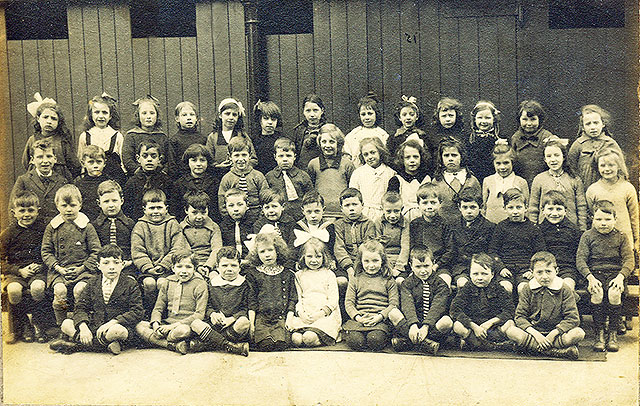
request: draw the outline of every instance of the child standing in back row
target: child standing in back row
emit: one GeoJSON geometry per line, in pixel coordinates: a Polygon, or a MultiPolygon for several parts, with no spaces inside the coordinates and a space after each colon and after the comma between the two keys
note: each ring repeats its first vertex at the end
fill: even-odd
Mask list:
{"type": "Polygon", "coordinates": [[[467,141],[467,145],[466,150],[469,157],[473,157],[468,167],[480,183],[493,172],[493,168],[491,154],[496,142],[499,138],[499,126],[501,119],[501,113],[491,101],[480,100],[474,107],[471,112],[471,133],[467,141]]]}
{"type": "Polygon", "coordinates": [[[175,120],[178,131],[170,136],[169,140],[174,152],[176,160],[176,168],[179,173],[184,173],[189,169],[182,159],[184,152],[190,145],[195,144],[205,145],[206,141],[206,137],[199,132],[198,123],[198,117],[197,110],[194,104],[188,101],[179,102],[175,109],[175,120]]]}
{"type": "MultiPolygon", "coordinates": [[[[312,159],[320,156],[320,147],[317,139],[320,131],[320,127],[327,123],[324,103],[318,95],[314,94],[308,94],[303,101],[303,112],[304,118],[294,129],[293,140],[296,146],[298,159],[297,166],[301,169],[306,169],[312,159]]],[[[341,154],[342,149],[338,150],[341,154]]]]}
{"type": "Polygon", "coordinates": [[[417,104],[417,99],[414,97],[408,97],[403,95],[401,101],[396,105],[396,109],[394,115],[395,123],[399,127],[395,133],[387,139],[386,145],[388,152],[391,156],[395,156],[400,145],[409,139],[417,140],[429,154],[433,158],[437,146],[432,144],[425,133],[421,128],[424,123],[423,115],[417,104]]]}
{"type": "Polygon", "coordinates": [[[277,139],[281,137],[282,115],[279,107],[273,101],[265,101],[267,102],[258,101],[253,110],[254,118],[258,125],[260,130],[253,138],[253,143],[258,159],[257,163],[254,165],[255,169],[265,174],[276,167],[274,143],[277,139]]]}
{"type": "MultiPolygon", "coordinates": [[[[432,118],[430,138],[433,145],[437,145],[441,139],[451,136],[464,144],[464,126],[462,112],[462,105],[458,100],[448,97],[444,97],[438,102],[432,118]]],[[[438,162],[434,159],[434,166],[438,162]]]]}
{"type": "Polygon", "coordinates": [[[356,168],[364,164],[360,157],[360,143],[364,138],[378,137],[385,145],[389,136],[387,132],[380,127],[382,119],[380,108],[376,97],[373,93],[369,93],[364,97],[360,99],[357,107],[360,120],[362,125],[355,128],[345,136],[345,142],[343,152],[351,157],[352,162],[356,168]]]}

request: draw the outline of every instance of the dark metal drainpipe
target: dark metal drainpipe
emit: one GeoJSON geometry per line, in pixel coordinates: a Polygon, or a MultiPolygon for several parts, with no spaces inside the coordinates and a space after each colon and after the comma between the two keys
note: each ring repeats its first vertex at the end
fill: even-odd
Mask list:
{"type": "Polygon", "coordinates": [[[258,99],[266,100],[267,96],[266,58],[265,43],[265,38],[260,32],[258,14],[258,0],[243,0],[245,19],[245,28],[247,52],[248,105],[247,106],[247,111],[249,122],[251,122],[251,112],[258,99]]]}

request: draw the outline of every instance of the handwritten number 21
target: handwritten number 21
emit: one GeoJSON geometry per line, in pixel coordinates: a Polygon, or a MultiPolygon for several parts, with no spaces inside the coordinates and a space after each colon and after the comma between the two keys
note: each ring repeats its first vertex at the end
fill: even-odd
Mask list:
{"type": "Polygon", "coordinates": [[[404,34],[406,42],[411,43],[417,43],[417,34],[413,33],[413,34],[405,32],[404,34]]]}

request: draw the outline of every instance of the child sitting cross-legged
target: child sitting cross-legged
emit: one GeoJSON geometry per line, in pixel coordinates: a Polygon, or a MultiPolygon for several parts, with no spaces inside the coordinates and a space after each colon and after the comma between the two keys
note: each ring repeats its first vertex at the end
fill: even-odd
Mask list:
{"type": "Polygon", "coordinates": [[[72,318],[65,319],[61,326],[64,337],[51,343],[50,348],[59,352],[68,353],[80,350],[101,349],[106,346],[109,351],[115,355],[121,353],[121,345],[132,338],[135,326],[143,317],[144,313],[140,291],[134,276],[120,274],[124,268],[123,251],[116,244],[107,244],[98,253],[98,268],[102,274],[93,277],[82,292],[76,304],[72,318]]]}
{"type": "Polygon", "coordinates": [[[166,283],[161,286],[158,296],[149,321],[140,321],[136,326],[136,332],[145,342],[179,352],[184,355],[189,351],[189,339],[192,335],[191,324],[194,320],[203,320],[208,300],[208,291],[206,282],[196,271],[197,263],[195,257],[188,250],[172,254],[171,260],[173,274],[166,278],[166,283]]]}
{"type": "Polygon", "coordinates": [[[515,340],[522,351],[537,353],[559,358],[578,359],[579,352],[576,346],[585,336],[584,330],[579,327],[580,320],[573,292],[557,275],[558,269],[555,258],[550,252],[540,251],[533,255],[531,259],[531,268],[533,277],[521,292],[515,314],[515,326],[508,332],[515,340]]]}
{"type": "Polygon", "coordinates": [[[410,266],[413,273],[405,280],[400,288],[400,294],[401,310],[406,317],[409,328],[399,332],[401,337],[392,339],[392,344],[395,350],[399,351],[413,347],[427,353],[436,354],[440,345],[452,328],[453,322],[447,314],[447,308],[450,292],[449,288],[443,280],[434,274],[431,250],[425,247],[415,247],[410,254],[410,266]]]}
{"type": "Polygon", "coordinates": [[[484,253],[473,254],[469,273],[471,283],[466,284],[458,290],[451,303],[450,310],[451,317],[454,321],[453,330],[460,338],[461,348],[476,349],[498,349],[502,348],[513,349],[509,339],[516,340],[510,336],[510,330],[513,326],[514,305],[510,294],[499,284],[494,276],[496,265],[494,259],[484,253]]]}
{"type": "Polygon", "coordinates": [[[192,321],[191,328],[199,337],[190,341],[190,352],[218,350],[223,350],[230,353],[248,356],[249,321],[248,316],[248,301],[250,288],[244,276],[240,275],[240,254],[234,247],[224,246],[216,254],[217,269],[210,276],[210,283],[208,287],[209,295],[208,303],[204,320],[197,319],[192,321]]]}

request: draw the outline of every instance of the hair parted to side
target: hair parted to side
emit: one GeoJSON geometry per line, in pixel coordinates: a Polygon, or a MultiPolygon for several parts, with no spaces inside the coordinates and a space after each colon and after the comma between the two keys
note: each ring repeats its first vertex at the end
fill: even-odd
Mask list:
{"type": "Polygon", "coordinates": [[[198,262],[196,256],[191,251],[191,250],[186,249],[188,250],[182,250],[177,252],[172,255],[171,260],[172,267],[174,266],[185,259],[189,259],[194,268],[194,269],[198,267],[198,262]]]}
{"type": "Polygon", "coordinates": [[[123,251],[117,244],[110,243],[105,245],[99,250],[97,255],[98,261],[102,258],[113,258],[122,260],[124,254],[123,251]]]}
{"type": "Polygon", "coordinates": [[[475,263],[483,267],[484,269],[489,270],[493,273],[494,273],[495,261],[495,259],[487,254],[483,252],[479,253],[473,254],[471,261],[473,263],[475,263]]]}
{"type": "MultiPolygon", "coordinates": [[[[303,110],[307,102],[308,103],[314,103],[322,110],[322,114],[319,122],[319,126],[321,126],[327,122],[326,115],[326,109],[324,104],[321,98],[315,93],[311,93],[306,96],[303,100],[302,105],[303,110]]],[[[299,124],[306,125],[306,119],[303,118],[302,122],[299,124]]]]}
{"type": "Polygon", "coordinates": [[[183,198],[185,211],[189,206],[196,210],[205,211],[209,206],[211,200],[209,196],[206,192],[202,191],[194,190],[190,190],[185,193],[183,198]]]}
{"type": "Polygon", "coordinates": [[[34,142],[33,147],[32,145],[32,150],[41,149],[39,150],[45,151],[50,149],[53,150],[54,148],[52,143],[50,139],[42,139],[34,142]]]}
{"type": "Polygon", "coordinates": [[[304,207],[305,205],[317,203],[321,206],[325,208],[324,199],[314,188],[303,195],[301,202],[301,206],[304,207]]]}
{"type": "Polygon", "coordinates": [[[145,206],[149,203],[153,203],[162,202],[166,204],[166,196],[164,192],[162,190],[158,189],[152,189],[145,192],[142,198],[142,202],[143,206],[145,206]]]}
{"type": "Polygon", "coordinates": [[[248,263],[254,266],[258,266],[263,265],[258,254],[258,250],[261,245],[272,245],[275,249],[277,257],[276,263],[280,265],[284,265],[290,256],[290,252],[285,241],[275,232],[269,233],[259,233],[255,236],[254,245],[246,258],[248,263]]]}
{"type": "Polygon", "coordinates": [[[611,201],[602,199],[596,201],[593,206],[593,211],[594,215],[597,211],[601,211],[604,213],[610,214],[614,216],[615,218],[617,214],[615,206],[611,201]]]}
{"type": "Polygon", "coordinates": [[[454,201],[459,207],[462,202],[467,203],[476,202],[481,209],[483,205],[483,198],[481,192],[478,188],[468,187],[463,187],[456,197],[454,197],[454,201]]]}
{"type": "Polygon", "coordinates": [[[558,205],[563,206],[566,210],[567,204],[567,199],[565,195],[561,192],[557,190],[551,190],[546,192],[542,195],[540,207],[544,209],[545,205],[558,205]]]}
{"type": "Polygon", "coordinates": [[[320,139],[324,136],[329,136],[333,138],[336,142],[337,148],[337,156],[341,156],[344,143],[345,137],[343,132],[334,124],[330,123],[326,123],[321,126],[319,130],[319,135],[316,137],[316,141],[319,147],[320,143],[320,139]]]}
{"type": "Polygon", "coordinates": [[[162,147],[159,143],[154,140],[150,139],[147,139],[142,141],[138,144],[137,153],[138,154],[142,153],[141,152],[143,147],[145,148],[148,153],[151,149],[156,149],[159,155],[163,155],[164,151],[162,147]]]}
{"type": "Polygon", "coordinates": [[[516,200],[522,200],[525,205],[527,204],[526,199],[524,195],[520,189],[516,188],[511,188],[509,189],[503,193],[503,206],[505,206],[506,207],[509,202],[516,200]]]}
{"type": "Polygon", "coordinates": [[[245,151],[250,154],[250,147],[248,142],[245,137],[234,137],[230,139],[227,148],[229,155],[233,154],[234,152],[238,152],[245,151]]]}
{"type": "Polygon", "coordinates": [[[341,205],[342,205],[343,201],[349,198],[353,198],[354,197],[358,198],[361,203],[363,202],[363,198],[361,193],[358,189],[354,188],[346,188],[341,192],[339,200],[341,205]]]}
{"type": "Polygon", "coordinates": [[[576,177],[568,162],[567,156],[567,150],[566,143],[559,138],[554,136],[547,138],[544,142],[544,147],[543,152],[550,147],[555,147],[559,148],[561,152],[563,157],[562,170],[567,173],[571,177],[576,177]]]}
{"type": "Polygon", "coordinates": [[[427,182],[419,186],[417,193],[417,199],[419,203],[422,200],[436,197],[441,203],[443,201],[444,197],[440,188],[435,183],[431,182],[427,182]]]}
{"type": "Polygon", "coordinates": [[[531,257],[530,264],[530,270],[533,270],[536,263],[541,262],[548,265],[555,267],[557,266],[556,258],[552,253],[545,251],[538,251],[531,257]]]}
{"type": "Polygon", "coordinates": [[[111,180],[107,180],[102,182],[98,185],[97,192],[98,197],[100,197],[107,193],[113,192],[117,192],[122,199],[122,197],[123,193],[122,188],[118,182],[111,180]]]}
{"type": "Polygon", "coordinates": [[[389,164],[389,160],[390,156],[388,151],[386,147],[379,138],[375,137],[368,137],[361,140],[359,144],[360,148],[360,153],[359,155],[361,162],[365,162],[364,158],[362,154],[362,150],[364,146],[370,144],[374,146],[378,152],[380,159],[380,163],[385,165],[389,164]]]}
{"type": "Polygon", "coordinates": [[[263,206],[270,203],[274,202],[278,202],[281,206],[287,201],[285,195],[276,191],[276,190],[270,188],[266,188],[261,195],[261,201],[263,206]]]}
{"type": "Polygon", "coordinates": [[[545,118],[545,112],[543,106],[538,102],[534,100],[525,100],[520,103],[516,120],[518,127],[520,127],[520,119],[523,113],[528,117],[532,117],[537,116],[539,122],[538,129],[542,128],[545,118]]]}
{"type": "Polygon", "coordinates": [[[292,152],[295,154],[296,150],[295,149],[295,143],[290,138],[286,137],[279,137],[274,143],[274,151],[277,153],[279,149],[285,152],[292,152]]]}
{"type": "Polygon", "coordinates": [[[247,198],[247,193],[242,190],[238,188],[229,188],[224,194],[225,203],[229,197],[236,196],[240,196],[245,202],[246,204],[247,198]]]}
{"type": "Polygon", "coordinates": [[[86,146],[83,150],[81,158],[81,162],[85,162],[85,159],[89,158],[97,160],[100,159],[105,161],[106,159],[105,151],[100,147],[96,145],[92,144],[86,146]]]}
{"type": "Polygon", "coordinates": [[[393,191],[389,191],[385,193],[384,193],[381,200],[383,207],[385,203],[394,204],[398,202],[402,203],[402,198],[398,192],[393,191]]]}
{"type": "Polygon", "coordinates": [[[354,271],[356,275],[357,275],[365,271],[362,264],[362,260],[364,252],[371,252],[380,255],[381,259],[381,267],[378,275],[385,277],[390,277],[391,274],[388,266],[388,262],[384,247],[379,241],[375,240],[367,240],[359,246],[354,271]]]}
{"type": "Polygon", "coordinates": [[[178,103],[175,108],[174,113],[176,120],[176,125],[178,129],[181,129],[180,124],[177,120],[182,110],[188,107],[192,109],[196,115],[196,119],[194,127],[194,131],[197,131],[199,122],[199,116],[198,111],[194,103],[193,103],[189,101],[183,101],[179,103],[178,103]]]}
{"type": "Polygon", "coordinates": [[[240,254],[235,247],[229,246],[223,246],[223,247],[219,249],[216,255],[216,263],[219,263],[222,258],[225,258],[238,261],[238,265],[241,261],[240,254]]]}
{"type": "Polygon", "coordinates": [[[418,245],[414,247],[413,247],[410,252],[410,260],[417,260],[423,262],[428,258],[433,261],[433,253],[431,249],[427,246],[422,245],[418,245]]]}

